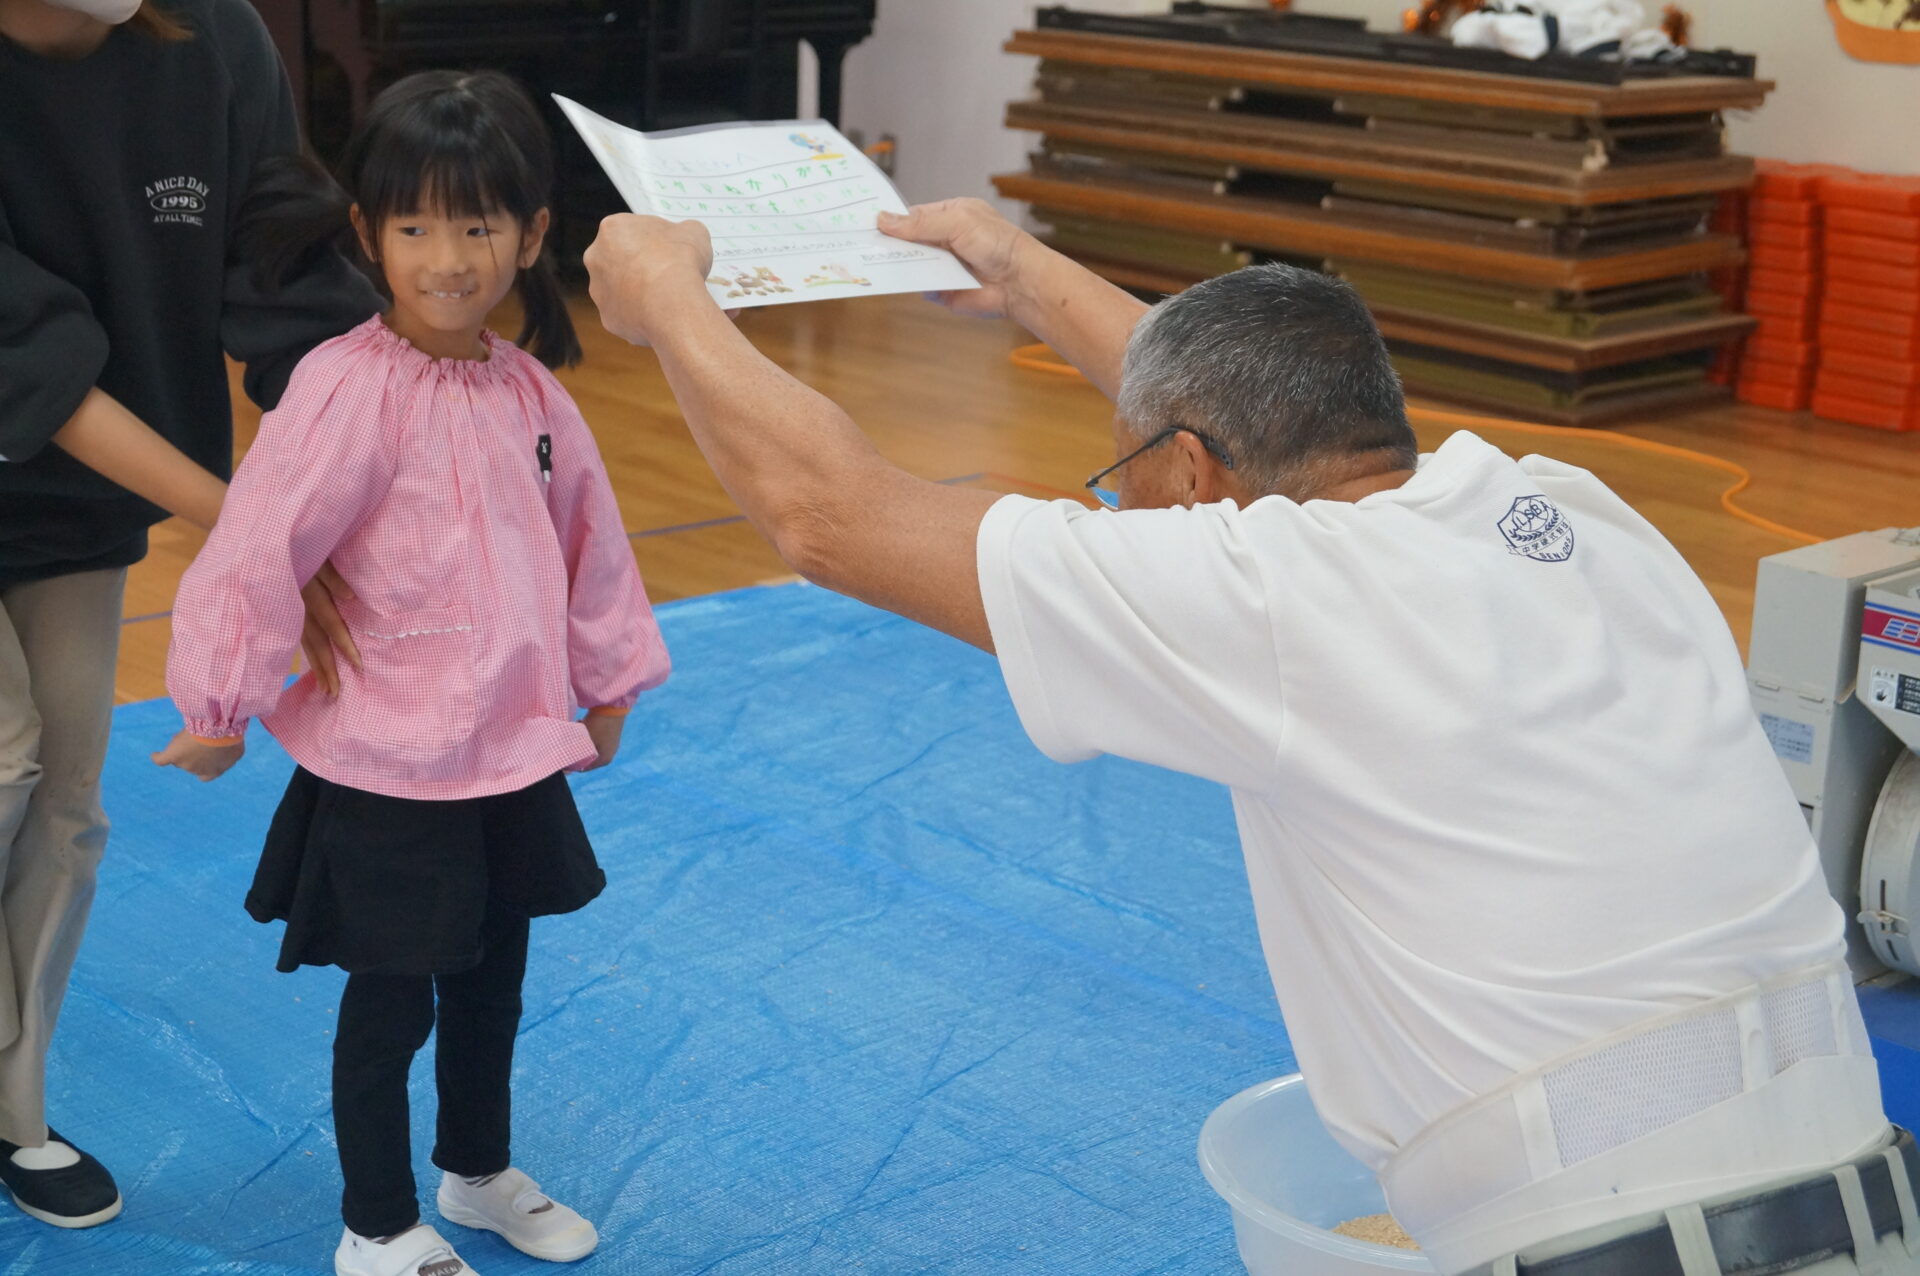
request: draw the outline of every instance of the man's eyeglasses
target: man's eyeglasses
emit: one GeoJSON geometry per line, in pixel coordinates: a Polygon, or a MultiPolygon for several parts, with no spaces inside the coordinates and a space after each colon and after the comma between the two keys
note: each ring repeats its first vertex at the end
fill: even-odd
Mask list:
{"type": "Polygon", "coordinates": [[[1181,432],[1190,434],[1227,469],[1234,469],[1234,461],[1223,445],[1201,432],[1182,425],[1173,425],[1165,428],[1131,452],[1090,477],[1084,485],[1108,508],[1118,509],[1118,493],[1102,485],[1104,480],[1129,462],[1181,432]]]}

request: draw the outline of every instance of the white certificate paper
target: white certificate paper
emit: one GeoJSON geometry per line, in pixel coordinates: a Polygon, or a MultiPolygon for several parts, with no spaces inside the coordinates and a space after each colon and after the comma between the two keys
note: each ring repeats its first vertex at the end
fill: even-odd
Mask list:
{"type": "Polygon", "coordinates": [[[821,121],[734,123],[646,134],[617,124],[564,97],[554,95],[633,212],[704,223],[712,236],[715,263],[707,285],[716,302],[731,309],[849,296],[968,289],[979,284],[952,254],[886,236],[874,228],[878,211],[906,212],[905,204],[883,173],[833,127],[821,121]]]}

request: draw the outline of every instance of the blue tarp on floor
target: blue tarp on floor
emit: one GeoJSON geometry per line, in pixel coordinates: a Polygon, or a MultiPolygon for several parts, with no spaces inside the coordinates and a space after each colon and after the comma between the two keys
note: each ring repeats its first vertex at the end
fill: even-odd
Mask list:
{"type": "MultiPolygon", "coordinates": [[[[1212,785],[1121,762],[1056,767],[1024,740],[991,658],[915,626],[809,587],[718,595],[661,610],[677,671],[634,715],[617,765],[574,782],[611,886],[587,911],[536,923],[516,1075],[516,1162],[602,1226],[603,1248],[580,1270],[607,1273],[1236,1273],[1228,1213],[1195,1168],[1193,1142],[1211,1107],[1242,1088],[1294,1068],[1260,955],[1226,794],[1212,785]]],[[[338,971],[273,972],[278,929],[254,925],[239,904],[290,762],[260,733],[237,771],[208,786],[147,762],[177,725],[167,704],[122,709],[106,779],[114,830],[98,904],[59,1035],[52,1072],[52,1121],[115,1169],[129,1204],[120,1221],[84,1234],[55,1233],[0,1205],[0,1274],[245,1274],[328,1272],[339,1229],[327,1081],[338,971]]],[[[483,1276],[549,1271],[495,1238],[445,1228],[483,1276]]],[[[431,1065],[415,1067],[416,1161],[431,1220],[431,1065]]]]}
{"type": "MultiPolygon", "coordinates": [[[[789,587],[716,596],[661,609],[677,672],[635,712],[617,765],[574,782],[611,886],[587,911],[536,923],[516,1075],[516,1162],[602,1225],[603,1248],[578,1271],[617,1274],[1040,1273],[1240,1273],[1227,1212],[1195,1168],[1193,1141],[1213,1105],[1294,1065],[1260,956],[1227,797],[1215,786],[1118,761],[1056,767],[1024,740],[991,658],[928,631],[816,589],[789,587]]],[[[116,1170],[129,1204],[121,1220],[87,1233],[56,1233],[0,1205],[0,1276],[252,1276],[329,1271],[339,1228],[327,1080],[338,971],[273,972],[279,929],[252,924],[239,905],[290,763],[261,732],[236,772],[207,786],[147,762],[178,724],[169,705],[154,702],[120,711],[106,783],[115,827],[98,903],[57,1042],[51,1078],[52,1120],[116,1170]]],[[[1904,987],[1867,996],[1895,1118],[1920,1119],[1920,998],[1904,987]]],[[[551,1271],[486,1235],[444,1229],[484,1276],[551,1271]]],[[[431,1221],[431,1065],[415,1068],[416,1163],[431,1221]]]]}

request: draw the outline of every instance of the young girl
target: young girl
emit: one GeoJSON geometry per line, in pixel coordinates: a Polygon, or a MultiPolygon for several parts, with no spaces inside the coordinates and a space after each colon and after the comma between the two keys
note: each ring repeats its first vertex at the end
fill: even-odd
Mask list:
{"type": "MultiPolygon", "coordinates": [[[[346,1227],[334,1260],[338,1276],[463,1276],[471,1271],[419,1213],[412,1173],[407,1090],[408,1066],[437,1023],[439,1212],[444,1219],[494,1231],[533,1257],[570,1262],[595,1248],[595,1228],[509,1165],[509,1081],[531,917],[579,909],[605,885],[561,771],[606,765],[619,744],[623,714],[669,667],[594,440],[573,404],[545,367],[577,355],[574,333],[542,244],[552,172],[550,142],[532,104],[504,75],[433,72],[402,79],[378,98],[341,165],[353,206],[335,208],[387,282],[390,309],[307,357],[240,468],[214,534],[179,589],[167,683],[188,727],[155,760],[212,780],[238,760],[248,720],[259,716],[299,764],[273,822],[246,907],[258,921],[287,921],[279,968],[334,964],[349,972],[335,1031],[333,1095],[346,1227]],[[357,596],[341,604],[365,667],[345,668],[334,700],[304,677],[282,695],[283,676],[301,631],[300,588],[329,556],[357,596]],[[533,357],[484,329],[485,317],[518,281],[533,357]]],[[[292,262],[325,226],[285,182],[259,223],[292,262]]]]}

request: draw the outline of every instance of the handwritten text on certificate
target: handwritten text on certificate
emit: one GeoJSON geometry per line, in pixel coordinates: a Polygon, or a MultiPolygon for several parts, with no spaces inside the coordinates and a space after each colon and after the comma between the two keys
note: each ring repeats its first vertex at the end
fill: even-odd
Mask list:
{"type": "Polygon", "coordinates": [[[952,254],[886,236],[874,228],[878,211],[905,212],[900,195],[872,162],[831,126],[817,121],[721,125],[646,134],[617,124],[559,95],[555,97],[633,212],[705,223],[713,240],[714,267],[707,284],[715,300],[729,309],[847,296],[973,288],[978,284],[952,254]]]}

